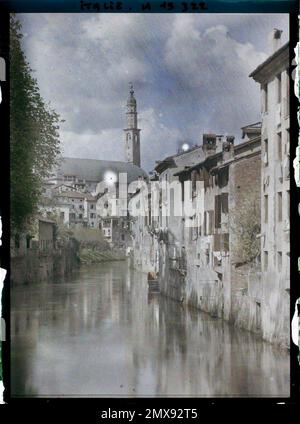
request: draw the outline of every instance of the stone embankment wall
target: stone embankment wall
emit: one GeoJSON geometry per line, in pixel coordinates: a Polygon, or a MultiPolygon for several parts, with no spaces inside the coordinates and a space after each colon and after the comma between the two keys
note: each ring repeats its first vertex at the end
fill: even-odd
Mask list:
{"type": "Polygon", "coordinates": [[[237,266],[231,264],[229,256],[223,260],[222,275],[209,266],[205,266],[197,259],[196,249],[178,249],[174,243],[170,233],[154,236],[144,233],[144,239],[148,238],[148,242],[144,244],[142,250],[139,246],[132,251],[131,263],[133,267],[148,272],[155,270],[154,259],[158,256],[158,276],[161,293],[173,299],[211,314],[213,316],[224,319],[236,326],[258,334],[264,339],[283,346],[282,340],[276,340],[272,335],[276,334],[276,329],[271,329],[270,334],[266,334],[265,327],[265,319],[266,299],[263,293],[262,277],[260,264],[254,262],[237,266]]]}
{"type": "Polygon", "coordinates": [[[31,248],[21,252],[13,251],[11,257],[10,281],[12,285],[33,283],[43,281],[49,281],[63,277],[79,266],[78,253],[78,243],[72,240],[65,246],[47,250],[41,250],[37,248],[31,248]]]}

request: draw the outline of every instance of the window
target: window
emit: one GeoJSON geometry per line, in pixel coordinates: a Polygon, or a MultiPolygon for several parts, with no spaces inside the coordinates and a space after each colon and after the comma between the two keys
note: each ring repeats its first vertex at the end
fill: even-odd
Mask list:
{"type": "Polygon", "coordinates": [[[221,237],[222,249],[224,252],[228,252],[229,250],[229,233],[223,233],[221,237]]]}
{"type": "Polygon", "coordinates": [[[261,256],[260,252],[257,256],[257,260],[258,264],[261,264],[261,256]]]}
{"type": "Polygon", "coordinates": [[[282,269],[282,253],[283,252],[279,251],[277,253],[277,267],[278,271],[281,271],[282,269]]]}
{"type": "Polygon", "coordinates": [[[215,228],[220,228],[221,226],[221,197],[220,195],[216,195],[215,198],[215,228]]]}
{"type": "Polygon", "coordinates": [[[289,155],[290,151],[290,131],[288,128],[286,131],[286,137],[285,152],[286,155],[289,155]]]}
{"type": "Polygon", "coordinates": [[[195,197],[196,195],[196,189],[197,175],[197,171],[193,171],[191,174],[192,186],[192,196],[195,197]]]}
{"type": "Polygon", "coordinates": [[[210,259],[210,255],[209,250],[207,250],[206,255],[206,265],[209,265],[210,259]]]}
{"type": "Polygon", "coordinates": [[[90,206],[90,209],[94,209],[94,205],[92,203],[90,206]]]}
{"type": "Polygon", "coordinates": [[[121,236],[122,241],[126,240],[125,239],[125,235],[123,233],[121,236]]]}
{"type": "Polygon", "coordinates": [[[286,84],[285,93],[286,99],[285,97],[286,108],[286,112],[285,116],[287,117],[289,116],[290,108],[290,103],[289,105],[290,99],[290,73],[288,69],[286,71],[286,79],[285,77],[286,84]]]}
{"type": "Polygon", "coordinates": [[[263,112],[267,112],[268,110],[268,86],[269,85],[265,84],[262,89],[263,105],[263,112]]]}
{"type": "Polygon", "coordinates": [[[277,155],[279,160],[282,160],[282,139],[281,132],[277,134],[277,155]]]}
{"type": "Polygon", "coordinates": [[[201,236],[202,234],[202,216],[200,212],[198,215],[198,235],[201,236]]]}
{"type": "Polygon", "coordinates": [[[95,218],[95,214],[93,213],[91,213],[90,216],[90,218],[95,218]]]}
{"type": "Polygon", "coordinates": [[[82,219],[83,215],[81,214],[79,214],[79,219],[82,219]]]}
{"type": "Polygon", "coordinates": [[[213,210],[209,210],[208,212],[207,210],[208,220],[207,218],[208,224],[208,228],[207,235],[212,235],[213,233],[213,228],[214,216],[214,212],[213,210]]]}
{"type": "Polygon", "coordinates": [[[63,220],[64,220],[65,214],[64,212],[60,212],[60,219],[63,220]]]}
{"type": "Polygon", "coordinates": [[[70,213],[70,219],[75,219],[75,213],[70,213]]]}
{"type": "Polygon", "coordinates": [[[267,271],[268,267],[268,253],[266,250],[264,253],[264,270],[267,271]]]}
{"type": "Polygon", "coordinates": [[[265,139],[264,142],[264,156],[263,161],[265,166],[269,165],[268,164],[268,139],[265,139]]]}
{"type": "Polygon", "coordinates": [[[227,214],[228,212],[228,193],[222,193],[221,197],[222,211],[223,213],[227,214]]]}
{"type": "Polygon", "coordinates": [[[280,103],[281,101],[281,74],[278,74],[276,78],[277,90],[277,103],[280,103]]]}
{"type": "Polygon", "coordinates": [[[278,217],[278,221],[281,222],[282,220],[282,192],[278,192],[277,195],[277,203],[278,217]]]}
{"type": "Polygon", "coordinates": [[[264,195],[264,222],[267,223],[268,221],[268,195],[264,195]]]}
{"type": "Polygon", "coordinates": [[[220,170],[219,175],[217,174],[218,176],[217,183],[220,188],[227,186],[228,182],[229,175],[228,168],[227,166],[225,169],[220,170]]]}
{"type": "Polygon", "coordinates": [[[29,249],[30,249],[30,246],[31,242],[30,244],[31,240],[31,238],[28,234],[26,237],[26,248],[29,249]]]}

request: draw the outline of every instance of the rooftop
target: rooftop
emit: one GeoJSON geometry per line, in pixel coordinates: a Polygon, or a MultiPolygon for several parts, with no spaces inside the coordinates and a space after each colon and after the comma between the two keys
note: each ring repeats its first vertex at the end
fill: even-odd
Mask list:
{"type": "Polygon", "coordinates": [[[87,159],[71,158],[66,157],[62,159],[60,167],[60,171],[65,175],[75,175],[80,178],[84,179],[91,182],[99,182],[104,180],[106,172],[111,172],[118,175],[120,173],[127,173],[127,177],[128,183],[137,180],[140,176],[144,177],[148,177],[147,173],[141,168],[137,166],[130,163],[118,161],[111,161],[91,159],[87,159]]]}
{"type": "Polygon", "coordinates": [[[272,71],[272,73],[277,72],[276,67],[273,65],[277,63],[277,62],[281,63],[283,58],[284,59],[288,59],[289,53],[289,41],[282,46],[282,47],[277,50],[271,55],[252,72],[248,77],[252,77],[255,81],[260,82],[265,78],[266,78],[268,72],[272,71]]]}
{"type": "Polygon", "coordinates": [[[46,223],[52,224],[56,224],[56,222],[52,220],[42,217],[38,217],[38,221],[40,221],[46,223]]]}

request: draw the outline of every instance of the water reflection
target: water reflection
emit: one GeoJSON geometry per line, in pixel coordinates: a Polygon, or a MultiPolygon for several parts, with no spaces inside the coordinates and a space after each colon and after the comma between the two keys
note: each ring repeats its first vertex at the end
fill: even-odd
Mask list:
{"type": "Polygon", "coordinates": [[[194,310],[189,310],[176,303],[156,294],[149,294],[145,275],[127,268],[125,262],[84,267],[71,279],[53,284],[32,285],[13,288],[11,296],[12,307],[11,318],[12,346],[12,396],[60,396],[65,395],[110,396],[289,396],[289,354],[261,341],[253,334],[233,328],[226,323],[194,310]]]}

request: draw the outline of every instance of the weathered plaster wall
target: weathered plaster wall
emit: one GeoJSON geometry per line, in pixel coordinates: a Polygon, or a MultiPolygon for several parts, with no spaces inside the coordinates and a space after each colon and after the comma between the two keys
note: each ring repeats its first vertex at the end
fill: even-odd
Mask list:
{"type": "Polygon", "coordinates": [[[36,248],[29,249],[24,253],[20,255],[11,255],[11,284],[15,285],[20,284],[34,283],[42,281],[50,281],[64,276],[71,272],[75,268],[78,266],[78,257],[77,259],[78,248],[76,243],[71,242],[68,246],[62,248],[45,251],[41,251],[36,248]]]}
{"type": "MultiPolygon", "coordinates": [[[[263,283],[261,277],[261,270],[260,257],[253,261],[247,264],[240,264],[241,259],[236,251],[237,249],[235,236],[231,231],[230,236],[230,248],[231,264],[230,268],[231,298],[231,307],[229,319],[233,324],[251,331],[262,334],[262,303],[263,283]]],[[[261,208],[261,163],[260,142],[259,146],[253,143],[253,147],[244,158],[242,148],[237,156],[237,161],[230,166],[229,191],[229,210],[234,211],[239,210],[247,215],[249,206],[248,200],[255,202],[259,212],[261,208]]],[[[260,216],[258,216],[258,221],[260,224],[260,216]]]]}

